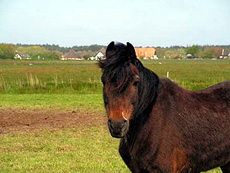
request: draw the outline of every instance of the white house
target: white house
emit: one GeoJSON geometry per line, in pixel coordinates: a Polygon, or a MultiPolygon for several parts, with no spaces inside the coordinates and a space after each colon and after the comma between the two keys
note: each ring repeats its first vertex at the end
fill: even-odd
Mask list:
{"type": "Polygon", "coordinates": [[[31,59],[31,57],[27,54],[23,54],[18,51],[16,51],[16,53],[14,57],[14,59],[21,59],[19,60],[24,59],[31,59]]]}
{"type": "Polygon", "coordinates": [[[104,58],[104,54],[102,52],[98,52],[94,57],[90,57],[89,60],[96,60],[103,59],[104,58]]]}
{"type": "Polygon", "coordinates": [[[228,50],[226,50],[222,49],[221,54],[218,58],[221,59],[225,59],[230,58],[230,51],[228,50]]]}

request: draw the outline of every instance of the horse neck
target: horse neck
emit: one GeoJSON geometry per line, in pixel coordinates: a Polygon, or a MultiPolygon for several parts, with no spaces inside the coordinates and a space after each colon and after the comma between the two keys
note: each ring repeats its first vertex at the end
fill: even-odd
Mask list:
{"type": "Polygon", "coordinates": [[[141,128],[146,122],[148,120],[153,107],[156,99],[157,97],[157,93],[159,82],[159,78],[156,74],[151,71],[147,69],[145,69],[140,72],[140,80],[138,97],[139,97],[138,103],[135,108],[134,113],[133,119],[131,120],[130,121],[130,126],[129,131],[127,135],[127,140],[130,142],[128,143],[132,143],[134,142],[141,128]]]}

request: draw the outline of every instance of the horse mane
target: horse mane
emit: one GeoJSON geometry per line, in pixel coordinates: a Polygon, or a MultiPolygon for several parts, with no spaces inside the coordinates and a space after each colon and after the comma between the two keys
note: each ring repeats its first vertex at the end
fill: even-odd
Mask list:
{"type": "Polygon", "coordinates": [[[136,117],[141,114],[144,114],[148,115],[152,108],[152,106],[157,96],[157,92],[158,88],[159,80],[158,76],[150,70],[144,67],[140,61],[136,57],[135,52],[129,51],[126,45],[120,43],[115,45],[112,51],[106,51],[106,59],[101,59],[98,63],[99,67],[103,70],[102,78],[102,83],[105,84],[107,79],[108,81],[116,86],[116,90],[120,93],[128,86],[130,79],[133,75],[133,70],[131,67],[131,63],[138,69],[139,73],[140,81],[138,87],[138,95],[139,97],[137,105],[134,110],[134,116],[136,117]],[[135,56],[135,58],[132,57],[135,56]]]}
{"type": "Polygon", "coordinates": [[[155,73],[148,69],[144,67],[140,61],[138,59],[136,62],[136,66],[140,72],[139,77],[140,75],[140,83],[138,91],[139,99],[138,106],[135,111],[135,113],[136,115],[145,114],[143,121],[144,119],[144,121],[148,119],[148,116],[150,112],[157,97],[158,88],[159,84],[159,78],[155,73]]]}

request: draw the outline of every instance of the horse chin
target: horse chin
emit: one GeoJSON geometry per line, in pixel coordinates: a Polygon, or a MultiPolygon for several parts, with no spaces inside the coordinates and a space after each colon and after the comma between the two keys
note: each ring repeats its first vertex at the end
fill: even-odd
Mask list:
{"type": "Polygon", "coordinates": [[[123,138],[125,136],[118,134],[120,135],[112,134],[111,135],[112,137],[117,138],[123,138]]]}
{"type": "Polygon", "coordinates": [[[112,137],[117,138],[122,138],[127,134],[128,130],[123,130],[122,132],[118,133],[114,133],[113,130],[110,129],[110,133],[112,137]]]}
{"type": "Polygon", "coordinates": [[[118,134],[110,133],[112,137],[117,138],[122,138],[127,134],[121,133],[123,134],[118,134]]]}

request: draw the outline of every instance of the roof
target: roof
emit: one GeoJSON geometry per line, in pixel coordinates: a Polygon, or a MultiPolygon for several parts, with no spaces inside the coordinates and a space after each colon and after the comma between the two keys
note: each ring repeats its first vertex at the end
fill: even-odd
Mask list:
{"type": "Polygon", "coordinates": [[[99,52],[94,56],[97,57],[95,56],[100,56],[101,57],[105,55],[101,52],[99,52]]]}
{"type": "Polygon", "coordinates": [[[72,49],[71,50],[63,56],[66,58],[76,58],[74,57],[78,58],[79,58],[79,57],[76,52],[72,49]]]}

